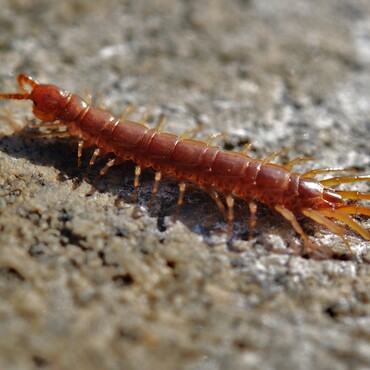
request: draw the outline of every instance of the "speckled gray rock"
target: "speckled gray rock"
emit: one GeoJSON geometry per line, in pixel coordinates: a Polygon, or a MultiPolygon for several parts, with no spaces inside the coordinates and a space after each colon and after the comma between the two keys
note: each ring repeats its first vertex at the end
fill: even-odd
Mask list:
{"type": "MultiPolygon", "coordinates": [[[[147,209],[153,179],[150,171],[144,174],[138,196],[142,209],[136,210],[130,199],[133,187],[133,166],[129,164],[112,169],[99,183],[98,191],[89,197],[89,180],[74,189],[75,178],[84,176],[76,166],[76,144],[70,140],[40,140],[28,138],[13,129],[32,117],[29,102],[1,102],[0,126],[0,369],[201,369],[361,369],[370,368],[370,292],[369,243],[350,233],[349,238],[357,259],[349,256],[338,237],[314,224],[302,221],[309,235],[324,249],[336,251],[332,256],[306,259],[299,254],[300,240],[288,224],[267,209],[261,209],[256,238],[252,246],[240,232],[248,217],[241,205],[235,227],[239,232],[232,249],[226,247],[223,217],[209,199],[195,189],[189,189],[177,223],[172,221],[177,195],[177,185],[169,180],[162,183],[152,211],[147,209]],[[7,124],[10,108],[13,125],[7,124]]],[[[132,102],[139,106],[132,119],[138,119],[149,106],[155,120],[162,112],[168,116],[167,131],[179,133],[203,123],[205,128],[199,137],[208,137],[218,131],[227,132],[226,145],[239,151],[244,143],[253,142],[252,156],[262,157],[287,146],[290,157],[315,155],[315,167],[356,165],[370,174],[370,3],[365,0],[353,2],[342,0],[300,0],[124,1],[92,1],[2,0],[0,16],[0,91],[15,91],[15,73],[22,72],[81,94],[89,93],[119,115],[132,102]]],[[[355,188],[367,192],[368,184],[362,183],[355,188]]],[[[82,164],[86,169],[87,153],[82,164]]],[[[360,219],[365,227],[370,222],[360,219]]],[[[301,169],[311,168],[308,162],[301,169]]]]}

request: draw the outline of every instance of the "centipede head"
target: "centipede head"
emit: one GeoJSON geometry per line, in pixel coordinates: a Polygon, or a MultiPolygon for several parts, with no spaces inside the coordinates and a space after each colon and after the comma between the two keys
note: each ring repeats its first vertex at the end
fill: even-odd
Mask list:
{"type": "Polygon", "coordinates": [[[21,93],[0,93],[0,99],[32,100],[33,104],[33,112],[36,117],[45,122],[52,122],[56,120],[58,112],[65,107],[68,96],[68,94],[63,90],[53,85],[46,85],[40,84],[30,77],[20,73],[17,77],[17,80],[21,93]]]}

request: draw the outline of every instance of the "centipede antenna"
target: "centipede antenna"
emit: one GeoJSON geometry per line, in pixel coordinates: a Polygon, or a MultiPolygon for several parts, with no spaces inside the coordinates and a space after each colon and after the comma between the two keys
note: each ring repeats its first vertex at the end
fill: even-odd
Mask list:
{"type": "Polygon", "coordinates": [[[23,93],[0,93],[0,99],[22,100],[26,100],[31,99],[31,95],[29,91],[26,89],[24,85],[28,85],[32,89],[38,85],[38,83],[31,78],[23,74],[18,74],[17,79],[18,85],[22,92],[23,93]]]}
{"type": "Polygon", "coordinates": [[[18,86],[19,86],[21,90],[25,93],[28,93],[28,91],[25,87],[24,85],[27,85],[31,87],[31,89],[34,89],[38,84],[38,82],[37,82],[32,78],[23,74],[19,74],[17,77],[18,86]]]}
{"type": "Polygon", "coordinates": [[[30,93],[1,93],[0,95],[0,99],[7,99],[22,100],[26,100],[30,99],[30,93]]]}

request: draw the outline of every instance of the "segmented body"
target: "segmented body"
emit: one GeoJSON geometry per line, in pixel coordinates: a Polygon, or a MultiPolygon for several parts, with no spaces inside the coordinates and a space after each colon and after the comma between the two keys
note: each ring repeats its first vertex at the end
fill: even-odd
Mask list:
{"type": "MultiPolygon", "coordinates": [[[[345,182],[369,180],[370,176],[348,176],[319,181],[312,177],[317,173],[325,172],[325,170],[310,171],[307,176],[291,171],[289,166],[280,166],[236,152],[224,151],[219,146],[212,146],[200,141],[189,139],[184,139],[172,134],[159,132],[155,129],[151,129],[140,123],[121,119],[99,108],[90,106],[80,97],[52,85],[40,84],[24,75],[19,75],[17,80],[23,93],[7,94],[0,94],[0,99],[28,99],[32,101],[34,115],[44,122],[58,121],[60,125],[65,125],[70,135],[81,137],[85,145],[98,147],[101,154],[114,153],[115,158],[111,165],[131,160],[139,167],[137,178],[142,168],[151,167],[160,174],[178,179],[180,183],[191,182],[216,194],[222,193],[227,199],[229,224],[234,219],[232,210],[234,197],[242,198],[249,202],[253,220],[256,211],[255,200],[275,209],[291,222],[296,231],[301,235],[309,248],[314,248],[296,220],[296,215],[304,215],[324,225],[341,236],[348,247],[348,243],[344,236],[343,229],[328,219],[334,218],[345,223],[366,238],[370,239],[368,231],[354,221],[349,215],[356,213],[370,215],[370,209],[359,205],[348,205],[344,198],[357,199],[370,199],[370,195],[350,191],[342,192],[327,188],[326,183],[335,185],[345,182]],[[26,89],[25,84],[31,88],[26,89]]],[[[251,227],[255,226],[252,220],[251,227]]]]}
{"type": "MultiPolygon", "coordinates": [[[[149,129],[145,126],[135,122],[123,121],[97,108],[84,108],[71,122],[69,130],[73,135],[81,135],[85,141],[100,148],[106,153],[112,152],[122,161],[131,160],[143,167],[149,167],[180,180],[188,181],[204,187],[212,187],[226,194],[233,194],[244,199],[256,199],[270,206],[280,204],[291,210],[299,211],[304,205],[316,206],[319,202],[325,202],[323,197],[324,187],[315,180],[301,178],[299,174],[291,172],[279,166],[254,159],[242,154],[228,151],[222,151],[220,147],[212,146],[199,141],[188,139],[180,140],[178,136],[166,133],[157,133],[155,129],[149,129]]],[[[332,199],[341,203],[340,197],[336,196],[332,199]]]]}

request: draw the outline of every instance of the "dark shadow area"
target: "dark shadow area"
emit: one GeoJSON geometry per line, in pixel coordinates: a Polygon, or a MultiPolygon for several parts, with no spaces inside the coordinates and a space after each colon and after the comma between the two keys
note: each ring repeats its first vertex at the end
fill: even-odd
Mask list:
{"type": "MultiPolygon", "coordinates": [[[[160,231],[166,230],[165,217],[177,215],[177,219],[193,232],[204,236],[207,243],[212,244],[212,234],[226,235],[227,226],[222,213],[215,203],[205,191],[191,184],[187,185],[183,205],[177,213],[178,184],[175,179],[165,178],[161,181],[152,208],[148,208],[154,182],[154,171],[150,169],[145,169],[140,177],[140,183],[137,195],[137,204],[147,210],[150,215],[157,218],[157,226],[160,231]]],[[[83,180],[93,149],[84,149],[80,170],[77,166],[77,142],[72,139],[61,139],[57,138],[49,139],[30,138],[27,128],[12,135],[0,137],[0,150],[15,158],[24,158],[35,164],[55,168],[59,171],[58,180],[63,181],[72,180],[76,187],[84,180],[92,185],[97,175],[106,162],[106,157],[99,157],[92,168],[87,178],[83,180]]],[[[134,186],[134,163],[129,161],[123,164],[113,167],[98,181],[96,190],[103,193],[109,192],[118,198],[116,202],[122,202],[133,205],[132,197],[134,186]]],[[[247,205],[243,200],[237,200],[235,206],[235,218],[232,239],[240,239],[247,240],[249,236],[248,226],[249,212],[247,205]]],[[[265,207],[260,207],[259,218],[265,217],[267,213],[271,216],[271,212],[266,211],[265,207]]],[[[258,234],[258,228],[254,235],[258,234]]]]}

